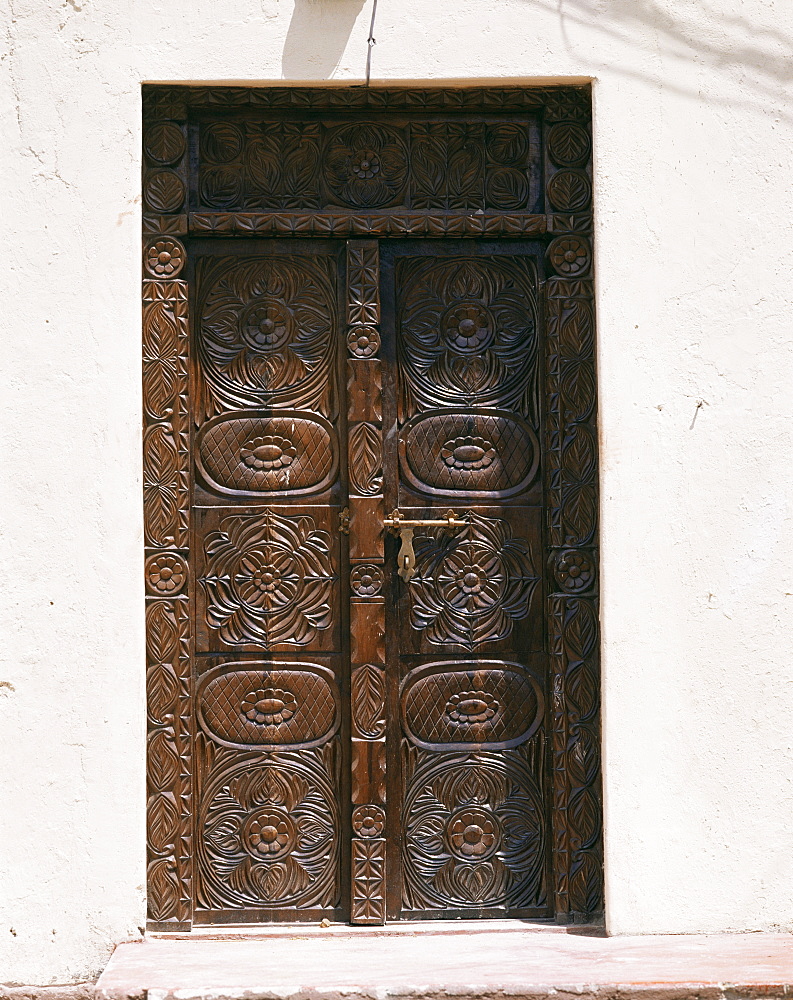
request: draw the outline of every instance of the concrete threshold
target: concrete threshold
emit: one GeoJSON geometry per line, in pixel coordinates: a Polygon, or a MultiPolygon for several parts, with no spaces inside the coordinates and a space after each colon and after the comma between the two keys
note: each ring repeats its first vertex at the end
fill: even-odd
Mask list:
{"type": "Polygon", "coordinates": [[[761,934],[607,937],[593,928],[527,924],[517,921],[392,924],[383,928],[358,928],[341,925],[284,925],[250,928],[203,928],[188,934],[151,934],[141,941],[118,946],[96,986],[97,1000],[400,1000],[504,1000],[589,997],[601,1000],[771,1000],[786,997],[793,1000],[793,935],[761,934]]]}

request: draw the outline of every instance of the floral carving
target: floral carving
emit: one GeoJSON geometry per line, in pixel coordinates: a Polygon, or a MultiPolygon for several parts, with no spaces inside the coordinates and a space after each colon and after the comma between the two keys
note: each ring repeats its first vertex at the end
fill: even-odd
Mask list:
{"type": "Polygon", "coordinates": [[[252,856],[264,860],[274,860],[290,853],[294,846],[296,835],[295,826],[288,814],[282,809],[270,806],[261,809],[250,815],[245,822],[240,837],[241,843],[252,856]]]}
{"type": "Polygon", "coordinates": [[[380,336],[376,329],[369,327],[354,327],[348,332],[347,343],[349,352],[354,356],[360,358],[368,358],[374,356],[380,348],[380,336]]]}
{"type": "Polygon", "coordinates": [[[492,316],[477,302],[456,304],[448,310],[442,321],[442,327],[446,341],[452,349],[461,354],[477,354],[489,345],[494,335],[494,326],[492,316]]]}
{"type": "Polygon", "coordinates": [[[587,272],[591,262],[591,255],[589,246],[586,240],[576,236],[566,236],[558,238],[551,243],[548,249],[548,256],[554,268],[558,274],[568,277],[575,277],[587,272]]]}
{"type": "Polygon", "coordinates": [[[410,908],[462,906],[537,905],[543,901],[544,827],[542,803],[536,781],[525,759],[517,754],[442,754],[411,750],[408,756],[407,781],[403,810],[403,858],[406,904],[410,908]]]}
{"type": "Polygon", "coordinates": [[[556,558],[555,575],[561,588],[569,593],[578,593],[588,590],[594,582],[594,564],[589,554],[579,550],[567,550],[559,553],[556,558]]]}
{"type": "Polygon", "coordinates": [[[486,259],[448,258],[428,263],[424,257],[400,262],[397,281],[400,289],[398,350],[402,384],[402,420],[438,406],[497,407],[532,418],[536,411],[536,276],[531,262],[495,256],[486,259]]]}
{"type": "Polygon", "coordinates": [[[404,146],[397,132],[381,125],[362,124],[344,126],[336,130],[329,141],[325,158],[324,171],[327,185],[340,203],[356,207],[379,207],[398,203],[407,175],[407,158],[404,146]]]}
{"type": "Polygon", "coordinates": [[[244,465],[257,471],[266,470],[274,470],[291,465],[297,454],[296,449],[290,440],[279,436],[269,436],[257,437],[247,442],[240,451],[240,457],[244,465]]]}
{"type": "Polygon", "coordinates": [[[207,904],[217,906],[296,906],[327,905],[333,899],[338,847],[338,820],[335,793],[320,763],[319,751],[303,751],[299,754],[275,753],[264,763],[255,764],[252,760],[232,764],[211,775],[203,794],[199,826],[199,856],[207,904]]]}
{"type": "Polygon", "coordinates": [[[169,278],[174,277],[181,271],[185,261],[185,250],[180,242],[171,238],[165,238],[149,243],[146,254],[146,269],[154,278],[169,278]]]}
{"type": "Polygon", "coordinates": [[[355,565],[351,571],[350,583],[354,596],[363,598],[376,596],[380,594],[383,584],[383,576],[382,569],[378,566],[373,564],[355,565]]]}
{"type": "Polygon", "coordinates": [[[473,650],[481,643],[498,641],[510,635],[515,622],[528,616],[531,599],[539,579],[533,567],[530,549],[525,539],[514,539],[508,524],[500,519],[489,519],[470,513],[465,527],[457,531],[450,540],[449,533],[419,536],[415,541],[416,571],[410,583],[411,621],[414,628],[424,630],[424,639],[437,644],[451,642],[473,650]]]}
{"type": "Polygon", "coordinates": [[[329,260],[319,254],[315,260],[275,254],[253,258],[222,257],[205,266],[211,270],[202,277],[204,293],[198,316],[198,350],[204,378],[200,387],[206,398],[204,405],[207,415],[225,407],[274,405],[317,410],[330,417],[329,407],[331,359],[334,353],[334,292],[329,260]]]}
{"type": "Polygon", "coordinates": [[[366,839],[381,836],[385,826],[385,813],[381,807],[373,805],[364,805],[356,808],[352,815],[352,827],[356,836],[366,839]]]}
{"type": "Polygon", "coordinates": [[[217,631],[221,640],[230,645],[254,644],[267,648],[275,643],[286,642],[303,645],[313,640],[317,631],[329,627],[331,621],[332,565],[329,533],[316,529],[314,520],[307,516],[283,518],[266,509],[257,515],[228,517],[222,522],[221,530],[208,533],[204,542],[206,565],[201,581],[207,596],[206,620],[217,631]]]}
{"type": "Polygon", "coordinates": [[[253,690],[247,694],[240,705],[240,711],[248,720],[259,725],[279,725],[293,717],[297,709],[296,699],[291,692],[273,688],[253,690]]]}
{"type": "Polygon", "coordinates": [[[481,809],[465,807],[452,815],[446,823],[446,836],[450,853],[465,861],[483,859],[490,856],[497,848],[502,835],[496,816],[481,809]]]}
{"type": "Polygon", "coordinates": [[[147,584],[150,592],[158,596],[170,596],[180,592],[187,577],[187,564],[181,555],[173,553],[159,553],[149,557],[146,561],[145,571],[147,584]]]}
{"type": "Polygon", "coordinates": [[[489,467],[496,457],[496,452],[491,442],[479,437],[464,436],[448,441],[442,446],[441,457],[446,466],[459,470],[479,470],[489,467]]]}
{"type": "Polygon", "coordinates": [[[500,705],[491,693],[481,690],[469,690],[451,696],[445,707],[445,713],[451,721],[468,725],[485,723],[492,719],[500,709],[500,705]]]}

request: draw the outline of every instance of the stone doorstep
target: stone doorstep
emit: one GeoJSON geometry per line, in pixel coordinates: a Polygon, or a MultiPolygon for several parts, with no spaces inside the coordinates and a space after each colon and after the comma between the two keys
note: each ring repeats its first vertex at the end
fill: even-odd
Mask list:
{"type": "MultiPolygon", "coordinates": [[[[119,945],[98,982],[93,1000],[482,1000],[742,1000],[793,1000],[793,935],[762,934],[605,937],[594,928],[526,925],[519,922],[461,922],[388,925],[384,928],[355,928],[344,925],[284,925],[250,928],[201,928],[191,934],[148,935],[143,941],[119,945]]],[[[49,998],[19,997],[6,1000],[45,1000],[49,998]]]]}
{"type": "Polygon", "coordinates": [[[473,1000],[608,1000],[788,1000],[793,994],[793,984],[741,985],[697,983],[657,984],[620,984],[564,986],[534,986],[519,988],[470,987],[438,990],[419,987],[407,990],[319,990],[275,991],[270,988],[255,988],[193,991],[189,990],[130,990],[120,989],[100,990],[92,982],[67,985],[0,987],[0,1000],[473,1000]]]}

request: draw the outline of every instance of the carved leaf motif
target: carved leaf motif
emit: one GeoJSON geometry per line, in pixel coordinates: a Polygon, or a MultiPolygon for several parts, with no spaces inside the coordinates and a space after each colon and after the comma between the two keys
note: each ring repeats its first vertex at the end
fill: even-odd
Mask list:
{"type": "Polygon", "coordinates": [[[586,426],[580,424],[573,426],[563,451],[563,465],[566,475],[566,481],[574,483],[586,483],[590,481],[596,472],[596,448],[593,434],[586,426]]]}
{"type": "Polygon", "coordinates": [[[561,381],[563,405],[563,420],[585,420],[590,416],[594,406],[595,398],[595,388],[594,375],[591,362],[571,362],[566,365],[561,381]]]}
{"type": "Polygon", "coordinates": [[[243,178],[239,170],[220,166],[206,169],[202,172],[199,187],[200,194],[202,203],[212,208],[229,208],[240,202],[242,196],[243,178]]]}
{"type": "Polygon", "coordinates": [[[567,600],[567,611],[565,616],[564,631],[563,635],[565,646],[571,659],[585,659],[595,648],[597,637],[597,622],[592,604],[587,600],[567,600]]]}
{"type": "Polygon", "coordinates": [[[156,854],[165,854],[173,851],[177,840],[179,815],[173,797],[170,793],[156,794],[150,798],[148,808],[148,843],[152,852],[156,854]]]}
{"type": "Polygon", "coordinates": [[[588,720],[597,709],[599,702],[597,678],[589,661],[585,660],[571,664],[566,681],[566,689],[571,702],[577,709],[582,722],[588,720]]]}
{"type": "Polygon", "coordinates": [[[144,198],[147,206],[152,212],[164,214],[176,212],[181,208],[184,198],[184,184],[178,175],[170,170],[158,170],[148,174],[144,187],[144,198]]]}
{"type": "Polygon", "coordinates": [[[204,158],[215,163],[225,163],[236,159],[243,147],[244,139],[241,130],[234,124],[222,121],[210,124],[201,130],[201,151],[204,158]]]}
{"type": "Polygon", "coordinates": [[[590,542],[594,534],[597,512],[595,490],[593,486],[587,485],[580,485],[565,490],[563,512],[565,545],[582,545],[590,542]]]}
{"type": "Polygon", "coordinates": [[[445,174],[445,157],[440,148],[426,138],[420,141],[414,140],[412,150],[412,158],[413,178],[417,191],[413,201],[416,207],[430,208],[443,207],[444,203],[442,196],[445,174]]]}
{"type": "Polygon", "coordinates": [[[179,774],[179,762],[177,752],[169,735],[161,731],[154,734],[150,740],[148,746],[147,776],[152,789],[162,792],[168,791],[179,774]]]}
{"type": "Polygon", "coordinates": [[[559,170],[551,179],[548,185],[548,197],[553,207],[562,212],[576,212],[588,206],[590,200],[591,188],[588,176],[581,170],[559,170]]]}
{"type": "Polygon", "coordinates": [[[289,205],[304,207],[308,204],[318,202],[317,198],[311,196],[316,186],[316,175],[319,162],[319,152],[317,146],[312,143],[302,142],[298,148],[286,155],[283,165],[284,189],[289,205]]]}
{"type": "Polygon", "coordinates": [[[156,163],[164,165],[172,164],[181,157],[185,149],[185,140],[181,129],[173,122],[157,122],[147,129],[144,138],[144,148],[147,156],[156,163]]]}
{"type": "Polygon", "coordinates": [[[589,135],[583,126],[572,123],[565,123],[552,126],[549,132],[548,141],[548,148],[550,156],[556,164],[562,166],[578,164],[587,158],[590,146],[589,135]]]}
{"type": "Polygon", "coordinates": [[[279,151],[278,144],[275,134],[268,133],[250,140],[246,152],[246,159],[249,178],[253,182],[256,192],[262,199],[263,204],[278,203],[278,189],[281,169],[279,159],[279,151]]]}
{"type": "Polygon", "coordinates": [[[148,869],[148,916],[151,921],[164,921],[175,917],[179,899],[179,885],[174,861],[168,859],[161,859],[153,862],[148,869]]]}
{"type": "Polygon", "coordinates": [[[585,853],[580,857],[580,861],[570,877],[569,888],[570,908],[573,912],[586,913],[598,913],[602,908],[602,866],[598,858],[592,853],[585,853]]]}
{"type": "Polygon", "coordinates": [[[171,428],[164,424],[154,424],[144,434],[144,506],[146,538],[150,545],[164,546],[177,544],[178,486],[178,457],[176,441],[171,428]]]}
{"type": "Polygon", "coordinates": [[[385,676],[383,670],[373,665],[368,664],[356,668],[352,673],[351,689],[353,722],[360,735],[372,739],[376,739],[384,735],[386,726],[385,715],[385,676]]]}
{"type": "Polygon", "coordinates": [[[487,128],[487,150],[490,158],[500,163],[522,166],[529,151],[529,139],[526,128],[520,125],[508,124],[498,124],[487,128]]]}
{"type": "Polygon", "coordinates": [[[590,361],[593,349],[594,322],[591,304],[578,298],[568,303],[563,316],[560,331],[560,345],[566,357],[590,361]]]}
{"type": "Polygon", "coordinates": [[[504,168],[493,172],[492,171],[488,179],[487,190],[487,198],[488,204],[503,210],[520,210],[525,208],[529,194],[529,185],[525,174],[515,168],[504,168]]]}
{"type": "Polygon", "coordinates": [[[157,663],[149,671],[147,681],[147,696],[149,717],[154,724],[161,725],[169,724],[173,719],[178,691],[178,683],[170,663],[157,663]]]}
{"type": "Polygon", "coordinates": [[[366,496],[377,495],[382,489],[382,452],[381,433],[374,425],[367,423],[360,423],[353,426],[349,436],[349,475],[352,488],[356,493],[366,496]]]}
{"type": "Polygon", "coordinates": [[[567,767],[570,778],[573,783],[582,786],[590,784],[595,778],[598,772],[600,756],[598,748],[588,730],[584,728],[579,728],[572,740],[568,752],[567,767]]]}
{"type": "Polygon", "coordinates": [[[164,301],[149,303],[144,312],[143,327],[144,335],[143,370],[144,404],[147,415],[154,420],[165,420],[172,416],[176,391],[177,370],[176,365],[178,329],[172,311],[164,301]]]}
{"type": "Polygon", "coordinates": [[[494,898],[503,898],[510,880],[508,870],[497,858],[492,861],[485,861],[474,865],[458,864],[451,860],[442,867],[435,880],[435,885],[441,894],[452,900],[460,900],[473,904],[481,904],[494,898]]]}
{"type": "Polygon", "coordinates": [[[177,648],[179,632],[172,602],[168,601],[153,601],[147,604],[146,618],[147,632],[147,650],[150,660],[157,661],[170,661],[177,648]]]}

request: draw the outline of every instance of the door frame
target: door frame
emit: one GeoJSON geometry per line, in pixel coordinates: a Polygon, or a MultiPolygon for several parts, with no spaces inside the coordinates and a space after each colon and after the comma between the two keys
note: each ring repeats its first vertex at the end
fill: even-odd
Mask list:
{"type": "Polygon", "coordinates": [[[600,759],[598,595],[598,484],[591,186],[591,93],[589,87],[395,88],[258,88],[143,86],[143,467],[147,665],[147,877],[150,930],[183,931],[192,927],[193,715],[191,614],[189,610],[190,556],[189,295],[183,269],[188,255],[183,238],[203,236],[410,237],[496,237],[539,242],[546,246],[547,276],[542,283],[545,338],[545,525],[546,626],[550,698],[547,723],[551,746],[552,899],[556,922],[591,922],[603,911],[602,797],[600,759]],[[197,211],[197,154],[190,152],[189,125],[195,112],[223,113],[223,108],[374,115],[442,112],[444,116],[521,113],[537,116],[541,138],[538,172],[541,183],[537,212],[458,209],[418,211],[375,210],[197,211]]]}

